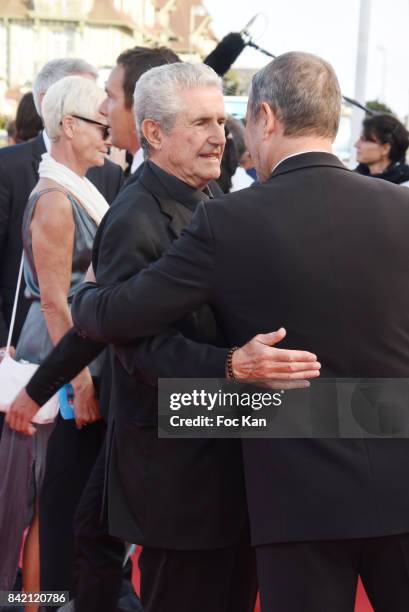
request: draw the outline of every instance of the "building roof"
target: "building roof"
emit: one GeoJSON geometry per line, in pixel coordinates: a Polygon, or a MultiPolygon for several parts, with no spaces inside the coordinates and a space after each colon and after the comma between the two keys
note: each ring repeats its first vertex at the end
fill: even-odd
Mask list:
{"type": "MultiPolygon", "coordinates": [[[[86,18],[88,22],[96,24],[108,25],[116,25],[128,28],[132,30],[136,28],[136,25],[130,16],[116,9],[113,4],[112,0],[93,0],[93,5],[92,9],[88,14],[86,18]]],[[[31,17],[36,14],[36,4],[35,0],[0,0],[0,17],[15,18],[23,19],[31,17]]],[[[79,12],[77,14],[73,12],[72,19],[79,19],[85,16],[79,12]]],[[[58,18],[58,15],[54,12],[50,18],[58,18]]]]}
{"type": "Polygon", "coordinates": [[[161,10],[168,4],[173,4],[173,0],[155,0],[154,3],[156,9],[161,10]]]}
{"type": "Polygon", "coordinates": [[[20,18],[20,19],[28,17],[28,7],[27,3],[23,0],[1,0],[0,5],[0,18],[20,18]]]}
{"type": "Polygon", "coordinates": [[[167,34],[171,35],[168,29],[163,26],[159,23],[155,23],[155,25],[151,27],[152,26],[142,25],[138,26],[138,30],[148,38],[153,40],[162,34],[167,34]]]}
{"type": "Polygon", "coordinates": [[[191,46],[189,41],[191,28],[193,25],[193,35],[203,23],[204,27],[205,25],[203,34],[206,34],[208,39],[213,40],[217,43],[217,39],[208,23],[209,19],[209,15],[207,11],[200,0],[178,0],[178,7],[176,12],[170,14],[170,26],[178,40],[172,45],[175,51],[184,52],[191,51],[198,51],[200,54],[203,50],[193,43],[191,46]],[[197,9],[201,9],[202,14],[198,14],[197,9]]]}
{"type": "Polygon", "coordinates": [[[114,6],[112,0],[94,0],[92,9],[87,16],[87,22],[94,24],[109,25],[115,25],[127,28],[133,31],[137,28],[137,25],[129,15],[121,11],[118,11],[114,6]]]}
{"type": "MultiPolygon", "coordinates": [[[[198,33],[202,27],[201,35],[211,40],[217,41],[209,25],[209,15],[200,0],[153,0],[157,11],[169,9],[169,26],[167,27],[158,19],[152,27],[142,24],[137,24],[130,15],[115,8],[113,0],[93,0],[92,10],[86,15],[72,15],[71,19],[76,20],[85,19],[86,23],[104,26],[114,26],[127,29],[132,32],[138,31],[147,39],[153,41],[160,39],[172,41],[172,47],[177,52],[203,52],[199,45],[193,42],[195,38],[190,45],[190,31],[193,26],[193,33],[198,33]]],[[[36,0],[0,0],[0,18],[23,19],[32,18],[36,11],[36,0]]],[[[58,19],[57,15],[53,14],[50,19],[58,19]]]]}

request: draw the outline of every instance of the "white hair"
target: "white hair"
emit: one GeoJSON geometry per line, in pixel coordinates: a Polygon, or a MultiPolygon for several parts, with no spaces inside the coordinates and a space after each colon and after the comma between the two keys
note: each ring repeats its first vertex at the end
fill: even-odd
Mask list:
{"type": "Polygon", "coordinates": [[[62,58],[52,60],[46,63],[40,71],[35,79],[32,87],[34,102],[37,112],[41,117],[41,106],[40,99],[47,91],[49,87],[61,79],[71,75],[92,75],[96,80],[98,75],[96,68],[87,62],[79,58],[62,58]]]}
{"type": "Polygon", "coordinates": [[[204,64],[192,64],[177,62],[152,68],[143,74],[136,83],[134,93],[134,114],[137,131],[140,142],[146,156],[149,156],[149,144],[143,136],[141,128],[144,119],[150,119],[159,123],[163,130],[167,132],[171,130],[178,115],[186,110],[181,107],[180,93],[186,90],[202,87],[217,87],[222,93],[222,81],[212,68],[204,64]]]}
{"type": "Polygon", "coordinates": [[[42,114],[45,127],[48,137],[53,141],[57,140],[61,133],[61,123],[64,117],[68,115],[78,115],[93,119],[98,111],[101,104],[105,98],[105,93],[93,80],[78,76],[69,76],[59,80],[50,87],[44,97],[42,104],[42,114]]]}

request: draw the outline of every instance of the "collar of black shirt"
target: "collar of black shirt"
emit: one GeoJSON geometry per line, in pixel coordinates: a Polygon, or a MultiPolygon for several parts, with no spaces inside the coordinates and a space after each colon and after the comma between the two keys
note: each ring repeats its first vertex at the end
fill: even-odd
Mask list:
{"type": "Polygon", "coordinates": [[[193,188],[173,175],[166,172],[150,160],[149,159],[146,163],[167,192],[174,199],[178,201],[193,211],[200,202],[213,198],[213,194],[208,186],[201,190],[193,188]]]}

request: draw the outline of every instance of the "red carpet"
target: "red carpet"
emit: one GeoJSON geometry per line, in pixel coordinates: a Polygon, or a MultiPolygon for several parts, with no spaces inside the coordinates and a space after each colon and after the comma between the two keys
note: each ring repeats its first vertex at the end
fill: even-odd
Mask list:
{"type": "MultiPolygon", "coordinates": [[[[373,609],[370,604],[360,581],[359,581],[356,601],[355,612],[373,612],[373,609]]],[[[133,557],[133,582],[137,593],[139,593],[140,583],[140,578],[137,560],[140,548],[133,557]]],[[[260,606],[258,601],[254,612],[260,612],[260,606]]]]}
{"type": "Polygon", "coordinates": [[[355,612],[373,612],[373,609],[369,602],[363,587],[361,583],[361,581],[359,581],[356,603],[355,612]]]}
{"type": "MultiPolygon", "coordinates": [[[[356,601],[355,612],[373,612],[373,609],[369,602],[365,592],[362,585],[360,580],[359,582],[356,601]]],[[[254,612],[260,612],[259,602],[258,601],[254,612]]]]}

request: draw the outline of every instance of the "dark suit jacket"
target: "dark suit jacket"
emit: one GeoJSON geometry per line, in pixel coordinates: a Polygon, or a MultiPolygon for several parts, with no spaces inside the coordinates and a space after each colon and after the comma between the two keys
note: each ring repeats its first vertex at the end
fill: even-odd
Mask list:
{"type": "MultiPolygon", "coordinates": [[[[43,137],[41,132],[37,137],[28,142],[0,149],[0,346],[5,345],[7,337],[22,251],[21,225],[25,206],[31,192],[38,180],[38,169],[42,154],[46,151],[43,137]]],[[[119,166],[107,160],[103,166],[90,169],[87,176],[99,190],[109,203],[113,201],[122,183],[122,171],[119,166]]],[[[24,281],[19,300],[13,343],[16,344],[30,304],[24,297],[24,281]]]]}
{"type": "MultiPolygon", "coordinates": [[[[75,299],[73,313],[75,324],[91,337],[119,342],[126,337],[152,333],[204,302],[211,304],[230,344],[241,344],[258,332],[268,332],[284,324],[288,333],[284,345],[315,351],[323,365],[323,376],[350,377],[409,377],[409,248],[406,231],[409,226],[409,192],[404,188],[349,172],[332,154],[308,153],[292,157],[279,164],[267,182],[199,206],[191,226],[162,259],[141,274],[118,286],[95,288],[94,284],[83,285],[75,299]]],[[[381,536],[409,531],[409,488],[406,481],[409,464],[409,441],[402,439],[255,440],[244,441],[244,459],[253,542],[257,545],[277,541],[328,539],[381,536]]]]}
{"type": "MultiPolygon", "coordinates": [[[[240,444],[239,440],[157,440],[157,377],[197,377],[224,378],[227,350],[209,307],[204,306],[155,336],[146,338],[137,344],[118,346],[105,361],[100,380],[100,405],[109,423],[107,436],[108,458],[108,509],[110,532],[126,540],[154,547],[188,550],[210,549],[226,546],[239,539],[247,515],[240,444]]],[[[124,280],[162,255],[189,222],[197,205],[205,196],[148,162],[138,175],[130,178],[100,225],[94,242],[93,263],[99,283],[108,283],[124,280]]],[[[106,345],[82,339],[70,331],[43,363],[27,390],[38,401],[44,401],[58,385],[71,378],[106,345]],[[73,355],[73,346],[79,347],[74,359],[67,359],[69,353],[73,355]],[[43,398],[37,394],[39,385],[46,392],[43,398]],[[78,368],[66,369],[69,362],[78,368]]]]}

